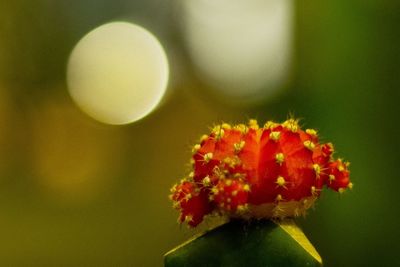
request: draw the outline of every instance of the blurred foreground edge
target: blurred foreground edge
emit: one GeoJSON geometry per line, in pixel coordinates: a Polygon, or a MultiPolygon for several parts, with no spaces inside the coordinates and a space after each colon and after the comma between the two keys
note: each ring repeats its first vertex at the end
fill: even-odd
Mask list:
{"type": "Polygon", "coordinates": [[[299,227],[292,220],[274,221],[268,220],[248,221],[234,220],[209,231],[188,241],[166,253],[164,257],[165,267],[219,267],[223,266],[230,267],[243,267],[250,266],[254,267],[269,266],[322,266],[322,259],[318,253],[299,227]]]}

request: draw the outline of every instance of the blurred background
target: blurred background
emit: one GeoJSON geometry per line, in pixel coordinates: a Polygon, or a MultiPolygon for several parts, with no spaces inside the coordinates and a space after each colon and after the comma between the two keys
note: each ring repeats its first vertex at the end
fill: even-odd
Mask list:
{"type": "Polygon", "coordinates": [[[223,1],[189,0],[183,1],[137,0],[60,1],[42,0],[0,1],[0,266],[162,266],[163,254],[198,231],[176,224],[178,213],[173,210],[167,196],[171,185],[187,174],[191,145],[215,123],[223,121],[237,123],[256,117],[261,124],[268,119],[285,120],[290,112],[301,118],[304,126],[318,129],[324,140],[334,142],[339,155],[351,161],[351,177],[356,187],[342,196],[326,190],[307,218],[297,220],[323,258],[325,266],[399,266],[400,180],[398,175],[400,94],[400,2],[396,0],[353,0],[302,1],[280,0],[223,1]],[[66,69],[71,52],[82,37],[96,27],[112,21],[126,21],[140,25],[155,35],[165,49],[170,69],[167,91],[160,104],[149,115],[134,123],[122,126],[105,125],[92,119],[79,109],[68,93],[66,69]]]}

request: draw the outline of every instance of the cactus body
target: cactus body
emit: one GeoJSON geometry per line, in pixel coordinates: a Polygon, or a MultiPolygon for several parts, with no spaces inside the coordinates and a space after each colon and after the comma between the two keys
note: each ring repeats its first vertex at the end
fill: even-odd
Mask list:
{"type": "Polygon", "coordinates": [[[255,120],[250,120],[248,125],[241,124],[232,126],[224,123],[213,128],[211,134],[203,136],[198,144],[193,147],[192,165],[193,169],[191,173],[171,189],[171,198],[174,203],[174,207],[180,211],[179,222],[186,222],[191,226],[197,226],[207,214],[216,214],[236,218],[250,219],[255,218],[282,218],[304,215],[307,209],[311,207],[320,194],[324,185],[339,192],[352,187],[349,178],[348,163],[333,159],[333,146],[329,143],[323,144],[319,143],[317,132],[312,129],[302,130],[295,119],[290,119],[282,123],[268,122],[260,128],[255,120]]]}

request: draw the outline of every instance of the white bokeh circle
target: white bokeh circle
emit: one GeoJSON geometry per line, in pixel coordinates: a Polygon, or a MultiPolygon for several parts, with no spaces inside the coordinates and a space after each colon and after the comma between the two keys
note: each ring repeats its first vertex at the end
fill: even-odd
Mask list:
{"type": "Polygon", "coordinates": [[[182,20],[183,37],[191,59],[195,68],[196,72],[203,81],[211,86],[217,94],[221,95],[227,102],[239,104],[254,104],[272,96],[281,89],[289,78],[292,61],[294,0],[258,0],[252,1],[240,0],[236,1],[222,0],[217,1],[201,0],[182,0],[182,20]]]}
{"type": "Polygon", "coordinates": [[[139,26],[125,22],[112,22],[101,26],[93,30],[86,35],[77,43],[70,56],[67,68],[67,81],[70,94],[77,105],[89,115],[99,121],[110,124],[127,124],[138,120],[146,116],[158,105],[166,91],[169,71],[168,62],[166,55],[159,41],[147,30],[139,26]]]}

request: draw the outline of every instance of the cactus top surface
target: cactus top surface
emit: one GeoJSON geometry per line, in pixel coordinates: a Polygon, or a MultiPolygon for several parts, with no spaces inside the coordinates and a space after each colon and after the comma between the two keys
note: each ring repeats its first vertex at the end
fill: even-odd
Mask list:
{"type": "Polygon", "coordinates": [[[341,193],[348,188],[352,188],[352,184],[349,179],[349,163],[333,157],[334,148],[331,143],[319,143],[317,132],[312,129],[302,130],[296,119],[289,119],[282,123],[268,122],[261,128],[255,120],[250,120],[248,124],[229,125],[225,123],[215,126],[209,135],[203,135],[199,143],[193,146],[192,170],[187,176],[171,188],[171,198],[174,207],[180,211],[179,223],[186,222],[193,227],[202,222],[204,216],[212,214],[246,219],[255,218],[282,218],[304,215],[306,211],[320,195],[322,188],[326,186],[341,193]]]}

